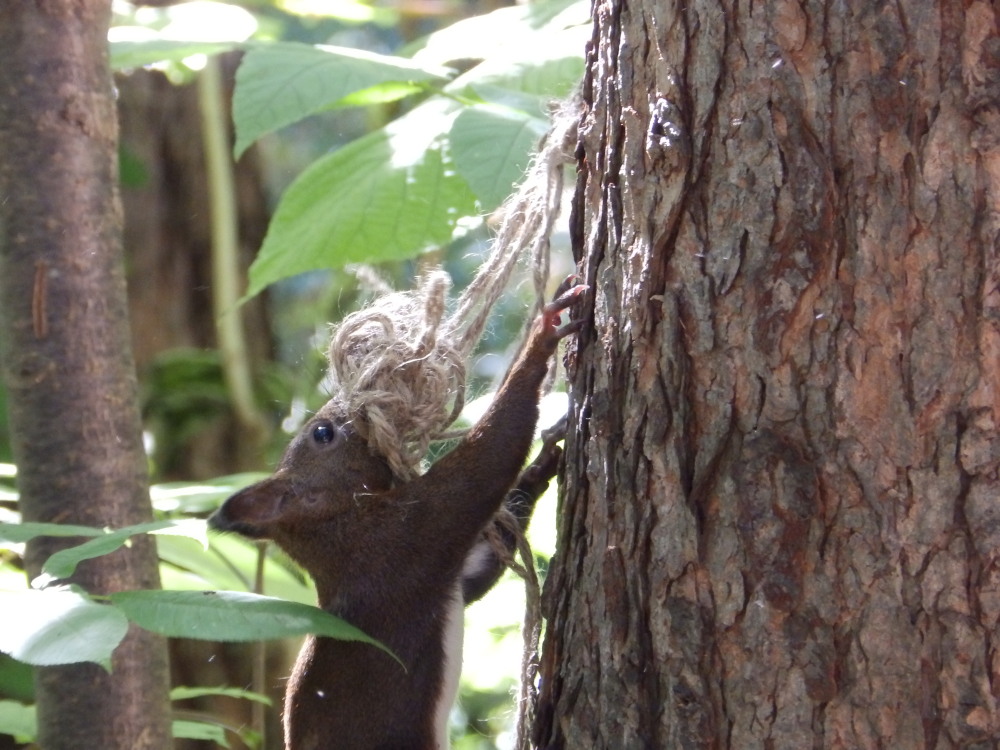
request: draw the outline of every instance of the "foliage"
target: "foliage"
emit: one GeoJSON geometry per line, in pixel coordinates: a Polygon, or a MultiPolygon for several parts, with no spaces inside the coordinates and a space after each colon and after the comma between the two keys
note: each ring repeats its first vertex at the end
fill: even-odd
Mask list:
{"type": "MultiPolygon", "coordinates": [[[[406,98],[407,109],[395,120],[318,159],[295,180],[279,202],[261,250],[250,272],[249,297],[279,280],[303,271],[403,259],[444,246],[480,222],[483,215],[497,208],[523,174],[538,139],[547,129],[549,103],[566,96],[580,78],[589,4],[576,0],[546,0],[538,3],[507,8],[459,22],[414,46],[411,57],[390,56],[343,48],[292,43],[245,43],[246,54],[238,72],[233,104],[237,158],[254,140],[306,117],[336,108],[378,104],[406,98]],[[475,61],[471,68],[459,74],[456,61],[475,61]]],[[[197,51],[215,51],[207,41],[200,47],[158,38],[145,42],[119,42],[112,45],[112,60],[122,66],[161,55],[177,62],[197,51]]]]}
{"type": "MultiPolygon", "coordinates": [[[[46,665],[92,661],[109,668],[111,655],[131,622],[164,635],[223,641],[241,641],[298,636],[311,631],[335,638],[365,641],[382,648],[351,625],[311,605],[316,597],[310,586],[280,558],[265,568],[264,589],[284,598],[216,589],[249,589],[252,584],[239,573],[254,568],[257,547],[238,538],[226,537],[208,542],[204,521],[192,517],[260,476],[245,474],[196,485],[176,483],[153,487],[152,497],[162,516],[167,508],[175,517],[117,530],[70,525],[17,522],[16,513],[6,513],[0,530],[0,605],[6,612],[18,611],[18,617],[8,619],[0,633],[0,650],[25,664],[46,665]],[[155,533],[160,537],[161,569],[165,581],[176,590],[119,592],[103,598],[60,583],[81,561],[118,549],[139,533],[155,533]],[[81,544],[59,551],[43,564],[43,574],[26,589],[19,556],[26,541],[41,535],[87,538],[81,544]]],[[[0,696],[18,700],[0,700],[0,732],[27,739],[33,736],[34,718],[29,683],[18,689],[23,673],[11,659],[0,659],[0,696]]],[[[224,746],[230,745],[220,725],[188,720],[174,724],[175,737],[211,739],[224,746]]],[[[226,695],[258,700],[262,697],[236,688],[182,688],[174,690],[172,699],[183,700],[205,694],[226,695]]],[[[0,474],[13,475],[9,464],[0,474]]],[[[7,488],[5,497],[17,496],[7,488]]]]}
{"type": "Polygon", "coordinates": [[[276,209],[267,237],[250,272],[249,296],[287,275],[307,270],[405,258],[445,245],[465,232],[500,204],[523,174],[535,144],[548,127],[548,103],[569,93],[581,75],[585,12],[580,3],[550,0],[545,3],[498,10],[484,18],[458,22],[445,33],[430,36],[412,60],[349,56],[350,74],[336,88],[312,75],[312,69],[336,66],[343,52],[319,47],[295,52],[314,61],[299,74],[289,75],[288,48],[271,45],[250,49],[238,73],[234,104],[238,153],[259,135],[331,107],[382,101],[413,92],[432,92],[395,120],[318,160],[290,186],[276,209]],[[442,64],[468,56],[482,61],[451,80],[442,64]],[[497,45],[497,27],[517,23],[516,45],[497,45]],[[483,41],[474,53],[467,46],[470,37],[483,41]]]}
{"type": "MultiPolygon", "coordinates": [[[[34,709],[30,704],[30,678],[18,664],[46,665],[93,661],[108,669],[112,652],[123,636],[128,622],[169,636],[219,641],[239,641],[291,637],[311,632],[336,638],[365,641],[384,648],[349,624],[307,603],[315,601],[315,592],[297,570],[275,549],[265,569],[264,590],[283,598],[247,593],[253,584],[242,572],[254,569],[258,547],[232,535],[206,537],[204,521],[191,517],[259,477],[249,473],[196,485],[177,483],[153,486],[152,495],[161,515],[168,509],[173,518],[119,530],[56,524],[0,523],[0,585],[0,608],[19,613],[0,630],[0,650],[18,659],[17,663],[0,653],[0,734],[10,734],[26,741],[34,737],[34,709]],[[169,590],[120,592],[102,598],[61,584],[58,577],[70,574],[78,562],[118,549],[137,533],[157,533],[162,577],[169,590]],[[24,588],[19,556],[25,541],[40,535],[84,537],[89,540],[55,554],[42,566],[47,573],[32,583],[39,588],[24,588]]],[[[513,678],[506,677],[499,693],[494,682],[497,674],[507,674],[519,660],[521,641],[516,622],[510,622],[510,615],[523,611],[523,586],[510,575],[486,598],[469,609],[468,616],[477,635],[466,647],[485,665],[478,678],[472,674],[459,715],[474,737],[502,729],[511,718],[507,689],[513,678]]],[[[228,748],[225,728],[211,720],[174,722],[174,737],[210,739],[228,748]]],[[[549,496],[536,511],[535,546],[551,551],[555,498],[549,496]]],[[[241,689],[180,687],[173,690],[171,699],[182,700],[208,694],[267,701],[265,697],[241,689]]],[[[253,744],[252,736],[238,731],[244,743],[253,744]]]]}
{"type": "MultiPolygon", "coordinates": [[[[158,63],[179,70],[191,57],[245,48],[233,103],[237,159],[251,143],[308,117],[337,109],[392,105],[399,117],[319,158],[285,190],[250,276],[248,296],[300,271],[404,259],[448,245],[482,223],[482,216],[497,208],[523,174],[538,139],[547,130],[550,101],[566,96],[580,77],[588,4],[579,0],[546,0],[535,4],[505,8],[433,34],[395,57],[339,47],[276,42],[168,38],[158,27],[148,39],[112,42],[112,64],[120,69],[158,63]]],[[[316,598],[310,584],[277,550],[269,550],[263,589],[272,596],[256,595],[245,571],[254,570],[260,547],[235,537],[207,538],[202,515],[258,476],[247,474],[204,482],[153,486],[157,522],[121,529],[21,523],[15,511],[16,492],[0,485],[0,606],[20,614],[0,631],[0,653],[0,732],[31,739],[35,721],[23,664],[60,664],[91,660],[106,667],[129,622],[172,636],[224,641],[287,637],[309,632],[376,643],[346,623],[310,605],[316,598]],[[156,533],[165,591],[120,592],[103,598],[61,583],[81,561],[119,549],[137,534],[156,533]],[[31,588],[24,588],[20,557],[25,542],[37,535],[79,536],[81,543],[52,556],[31,588]]],[[[147,401],[147,417],[191,424],[226,406],[216,353],[183,352],[160,364],[158,392],[170,398],[147,401]],[[195,369],[216,387],[185,394],[183,384],[195,369]]],[[[175,721],[174,736],[206,738],[228,747],[227,731],[218,723],[175,721]]],[[[235,688],[178,688],[171,697],[177,701],[208,692],[258,700],[261,696],[235,688]]],[[[469,700],[469,708],[501,712],[510,705],[485,686],[469,700]]],[[[506,668],[517,661],[519,638],[512,632],[496,661],[506,668]]],[[[519,586],[501,583],[503,610],[518,612],[519,586]]],[[[272,403],[286,399],[272,390],[265,395],[272,403]]]]}

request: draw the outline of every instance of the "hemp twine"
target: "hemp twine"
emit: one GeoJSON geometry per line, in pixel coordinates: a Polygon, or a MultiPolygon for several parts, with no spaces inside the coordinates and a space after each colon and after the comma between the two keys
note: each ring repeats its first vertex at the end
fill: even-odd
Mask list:
{"type": "Polygon", "coordinates": [[[408,481],[418,475],[431,443],[440,440],[464,406],[467,363],[482,334],[492,307],[502,294],[518,261],[530,250],[537,299],[535,313],[543,306],[549,261],[549,237],[559,213],[564,165],[572,159],[576,142],[577,108],[572,101],[558,112],[519,190],[500,208],[503,218],[490,254],[458,300],[452,315],[445,317],[450,278],[439,268],[421,278],[418,290],[381,295],[367,307],[347,316],[333,331],[328,355],[334,396],[345,418],[353,421],[373,451],[385,457],[398,481],[408,481]]]}
{"type": "Polygon", "coordinates": [[[522,629],[523,642],[521,668],[516,702],[517,712],[515,727],[515,750],[531,750],[530,731],[536,712],[538,697],[537,678],[542,627],[541,589],[534,563],[533,553],[517,519],[507,508],[502,508],[494,518],[495,522],[488,527],[487,537],[492,548],[504,564],[524,581],[526,597],[524,619],[522,629]],[[508,549],[501,538],[504,531],[515,539],[515,550],[508,549]],[[520,563],[514,556],[515,551],[520,558],[520,563]]]}

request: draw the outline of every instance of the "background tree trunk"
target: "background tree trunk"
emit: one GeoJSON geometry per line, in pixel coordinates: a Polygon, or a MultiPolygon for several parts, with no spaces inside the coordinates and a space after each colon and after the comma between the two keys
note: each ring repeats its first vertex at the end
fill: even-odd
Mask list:
{"type": "MultiPolygon", "coordinates": [[[[121,210],[117,192],[117,128],[106,41],[111,4],[105,0],[8,0],[0,11],[0,319],[3,333],[3,375],[10,398],[10,422],[24,520],[120,526],[151,519],[126,308],[121,235],[121,210]]],[[[40,746],[47,748],[167,748],[170,744],[166,647],[162,639],[134,627],[113,655],[111,674],[93,664],[38,669],[36,683],[40,746]]],[[[155,549],[150,537],[140,537],[131,548],[84,563],[72,580],[92,593],[159,586],[155,549]]],[[[38,575],[42,562],[67,540],[47,539],[27,545],[26,562],[29,575],[38,575]]]]}
{"type": "MultiPolygon", "coordinates": [[[[176,85],[159,71],[137,70],[116,76],[123,162],[124,238],[133,351],[143,390],[146,425],[154,440],[153,461],[156,481],[203,479],[266,467],[260,435],[241,425],[227,393],[220,355],[214,367],[180,369],[176,362],[207,357],[218,346],[212,296],[216,293],[212,270],[212,219],[197,81],[176,85]],[[175,370],[168,376],[163,373],[172,362],[175,370]]],[[[174,685],[251,685],[256,645],[178,639],[170,642],[171,677],[174,685]]],[[[251,147],[233,167],[243,278],[265,235],[269,218],[263,171],[256,147],[251,147]]],[[[266,372],[274,350],[264,294],[240,306],[252,370],[259,376],[266,372]]],[[[251,725],[254,703],[222,696],[204,696],[175,704],[177,709],[203,711],[237,727],[251,725]]],[[[280,706],[285,682],[275,677],[266,687],[277,707],[269,718],[263,748],[281,747],[280,706]]],[[[276,644],[266,644],[270,675],[287,676],[295,652],[276,644]]],[[[243,53],[227,53],[218,58],[224,73],[226,123],[230,123],[233,76],[243,53]]],[[[209,742],[177,739],[175,749],[209,747],[209,742]]],[[[237,738],[228,737],[235,748],[245,747],[237,738]]]]}
{"type": "Polygon", "coordinates": [[[539,745],[563,748],[988,748],[1000,739],[1000,478],[1000,51],[996,7],[988,3],[731,3],[640,1],[595,4],[595,33],[584,90],[580,174],[572,223],[587,281],[594,290],[593,326],[581,335],[571,375],[574,404],[558,545],[547,583],[548,634],[543,653],[539,745]]]}
{"type": "MultiPolygon", "coordinates": [[[[240,423],[227,402],[217,403],[226,393],[220,358],[216,382],[178,382],[175,374],[170,380],[172,393],[156,387],[169,378],[155,377],[153,371],[164,366],[164,353],[183,356],[183,350],[209,350],[217,347],[213,299],[211,217],[201,119],[196,82],[176,86],[158,71],[140,70],[116,77],[122,148],[127,164],[123,181],[124,233],[133,350],[139,373],[149,383],[144,391],[149,420],[147,427],[154,435],[157,478],[161,480],[203,479],[261,468],[261,436],[240,423]],[[197,428],[161,419],[165,403],[177,403],[181,393],[194,394],[201,388],[203,404],[188,405],[188,409],[199,414],[197,428]]],[[[269,218],[262,171],[256,148],[249,149],[233,167],[244,275],[263,240],[269,218]]],[[[272,356],[272,337],[265,304],[266,295],[260,295],[240,307],[252,368],[260,376],[272,356]]],[[[242,53],[220,55],[226,89],[224,108],[229,122],[233,75],[242,53]]]]}

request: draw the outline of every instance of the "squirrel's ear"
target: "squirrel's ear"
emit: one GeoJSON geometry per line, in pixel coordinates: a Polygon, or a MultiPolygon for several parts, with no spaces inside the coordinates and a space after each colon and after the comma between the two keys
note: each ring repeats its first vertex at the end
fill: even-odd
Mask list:
{"type": "Polygon", "coordinates": [[[272,477],[244,489],[230,497],[209,519],[209,525],[218,530],[236,532],[252,538],[265,538],[270,536],[269,530],[270,524],[280,519],[287,494],[284,481],[272,477]]]}

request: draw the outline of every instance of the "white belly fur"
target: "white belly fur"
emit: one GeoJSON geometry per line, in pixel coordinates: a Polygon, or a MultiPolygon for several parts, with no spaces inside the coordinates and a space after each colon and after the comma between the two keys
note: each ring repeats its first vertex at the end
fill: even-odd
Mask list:
{"type": "Polygon", "coordinates": [[[446,620],[443,630],[443,645],[444,659],[441,689],[435,709],[435,719],[437,750],[447,750],[449,746],[449,718],[456,696],[461,672],[464,630],[464,609],[461,580],[457,580],[452,600],[445,614],[446,620]]]}

